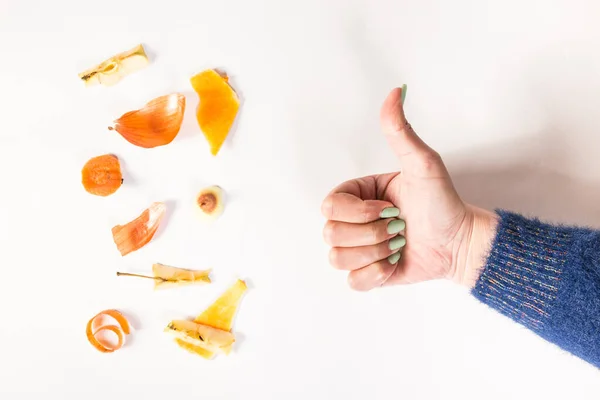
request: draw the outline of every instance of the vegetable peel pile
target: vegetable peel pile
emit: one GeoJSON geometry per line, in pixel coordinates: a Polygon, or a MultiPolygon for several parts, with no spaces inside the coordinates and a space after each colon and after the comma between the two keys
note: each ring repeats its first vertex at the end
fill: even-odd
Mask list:
{"type": "MultiPolygon", "coordinates": [[[[234,317],[247,287],[244,281],[238,280],[211,305],[194,320],[172,320],[164,330],[173,336],[178,346],[192,353],[207,359],[213,358],[215,354],[230,354],[236,336],[231,331],[234,317]]],[[[153,148],[171,143],[177,136],[182,126],[186,104],[186,97],[180,93],[172,93],[152,99],[141,108],[127,112],[114,121],[107,129],[118,132],[127,142],[142,148],[153,148]]],[[[238,114],[240,101],[227,76],[210,68],[195,75],[189,81],[200,99],[195,118],[210,147],[211,155],[216,156],[229,135],[238,114]]],[[[166,204],[156,201],[130,222],[112,227],[113,240],[122,257],[140,249],[152,240],[166,213],[166,204]]],[[[112,86],[128,75],[147,66],[149,61],[144,48],[141,44],[129,50],[118,54],[79,74],[79,78],[88,86],[97,85],[112,86]]],[[[130,324],[122,313],[114,309],[109,309],[100,312],[87,322],[86,337],[95,349],[103,353],[111,353],[121,348],[131,331],[130,324]]],[[[82,169],[82,184],[87,193],[104,197],[115,193],[124,182],[119,159],[110,153],[89,159],[82,169]]],[[[211,283],[210,270],[189,270],[157,263],[152,266],[152,276],[118,271],[116,275],[143,278],[154,281],[154,290],[159,289],[211,283]]],[[[201,190],[195,198],[195,207],[202,219],[214,220],[223,213],[223,190],[216,185],[201,190]]]]}
{"type": "Polygon", "coordinates": [[[210,69],[199,73],[191,78],[191,84],[194,89],[200,98],[200,102],[196,113],[198,123],[206,138],[209,143],[212,155],[217,155],[222,145],[227,137],[237,115],[240,103],[236,93],[229,84],[227,75],[223,76],[214,70],[210,69]]]}
{"type": "Polygon", "coordinates": [[[174,320],[166,326],[165,331],[175,337],[175,342],[183,349],[207,359],[211,359],[217,353],[230,354],[235,338],[231,332],[234,317],[240,302],[248,286],[242,280],[238,280],[228,289],[210,306],[193,321],[183,320],[174,320]]]}
{"type": "Polygon", "coordinates": [[[154,289],[163,289],[182,286],[203,284],[207,284],[211,283],[210,275],[211,270],[192,270],[179,268],[157,263],[152,266],[153,276],[149,276],[129,273],[117,272],[117,276],[126,276],[144,278],[154,280],[154,289]]]}
{"type": "Polygon", "coordinates": [[[166,211],[166,205],[160,202],[156,202],[151,204],[149,208],[143,211],[142,214],[132,221],[124,225],[118,225],[112,228],[113,239],[122,256],[126,255],[141,248],[151,241],[166,211]]]}
{"type": "Polygon", "coordinates": [[[111,353],[120,349],[123,345],[125,341],[125,336],[129,335],[131,331],[129,322],[119,311],[112,309],[102,311],[89,320],[86,327],[86,335],[89,342],[99,351],[103,353],[111,353]],[[111,343],[102,336],[102,333],[108,331],[116,335],[118,340],[116,344],[111,343]],[[104,324],[100,320],[107,317],[114,320],[115,320],[117,324],[104,324]],[[100,321],[99,327],[95,325],[100,321]]]}

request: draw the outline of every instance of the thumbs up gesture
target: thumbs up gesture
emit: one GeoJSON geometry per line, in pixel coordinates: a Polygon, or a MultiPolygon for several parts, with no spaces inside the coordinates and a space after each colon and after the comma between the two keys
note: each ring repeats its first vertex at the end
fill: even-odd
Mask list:
{"type": "Polygon", "coordinates": [[[402,169],[394,172],[360,178],[345,182],[334,189],[323,201],[322,213],[328,220],[324,229],[324,240],[331,246],[330,261],[333,267],[349,272],[348,283],[355,290],[369,290],[379,286],[420,282],[444,277],[471,288],[475,284],[495,233],[497,218],[495,214],[464,203],[454,188],[451,178],[439,154],[432,149],[418,136],[405,117],[403,106],[403,87],[392,90],[382,105],[380,118],[383,132],[402,169]]]}

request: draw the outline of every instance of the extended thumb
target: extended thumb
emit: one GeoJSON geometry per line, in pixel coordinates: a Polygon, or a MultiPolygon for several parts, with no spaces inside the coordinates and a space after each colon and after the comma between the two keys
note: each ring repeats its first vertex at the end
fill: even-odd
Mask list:
{"type": "Polygon", "coordinates": [[[391,91],[382,105],[380,118],[383,131],[392,149],[404,165],[414,159],[428,156],[432,151],[419,137],[412,128],[406,119],[403,108],[403,102],[406,92],[406,84],[401,88],[396,88],[391,91]]]}

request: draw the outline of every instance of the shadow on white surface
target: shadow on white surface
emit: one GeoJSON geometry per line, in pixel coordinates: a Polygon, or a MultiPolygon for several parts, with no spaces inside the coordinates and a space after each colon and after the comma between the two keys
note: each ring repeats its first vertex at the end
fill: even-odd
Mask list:
{"type": "Polygon", "coordinates": [[[131,170],[128,167],[128,161],[124,158],[126,157],[120,157],[116,154],[113,154],[118,157],[121,169],[122,174],[123,184],[133,188],[138,186],[138,182],[136,178],[131,174],[131,170]]]}
{"type": "Polygon", "coordinates": [[[186,97],[186,109],[184,113],[184,118],[179,132],[175,140],[179,142],[185,141],[198,135],[203,136],[202,132],[199,127],[197,122],[196,113],[197,107],[199,103],[198,96],[196,92],[192,90],[187,90],[183,91],[178,91],[186,97]]]}
{"type": "Polygon", "coordinates": [[[153,240],[160,238],[171,220],[175,209],[177,205],[177,201],[173,200],[166,200],[162,202],[164,202],[166,206],[165,216],[159,225],[157,230],[153,238],[153,240]]]}
{"type": "Polygon", "coordinates": [[[445,157],[456,188],[463,199],[467,202],[488,209],[506,209],[553,222],[600,227],[600,184],[568,173],[569,157],[564,151],[566,147],[561,141],[561,133],[553,133],[531,139],[480,149],[470,154],[445,157]]]}

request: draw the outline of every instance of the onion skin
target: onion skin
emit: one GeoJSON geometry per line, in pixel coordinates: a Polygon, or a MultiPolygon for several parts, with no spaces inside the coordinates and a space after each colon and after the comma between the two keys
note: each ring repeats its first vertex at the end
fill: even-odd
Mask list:
{"type": "Polygon", "coordinates": [[[151,148],[166,145],[172,142],[179,132],[182,123],[185,110],[186,101],[184,95],[179,93],[174,93],[156,98],[147,103],[143,108],[125,113],[121,117],[114,121],[114,126],[107,128],[110,130],[115,130],[129,142],[139,147],[146,148],[151,148]]]}

